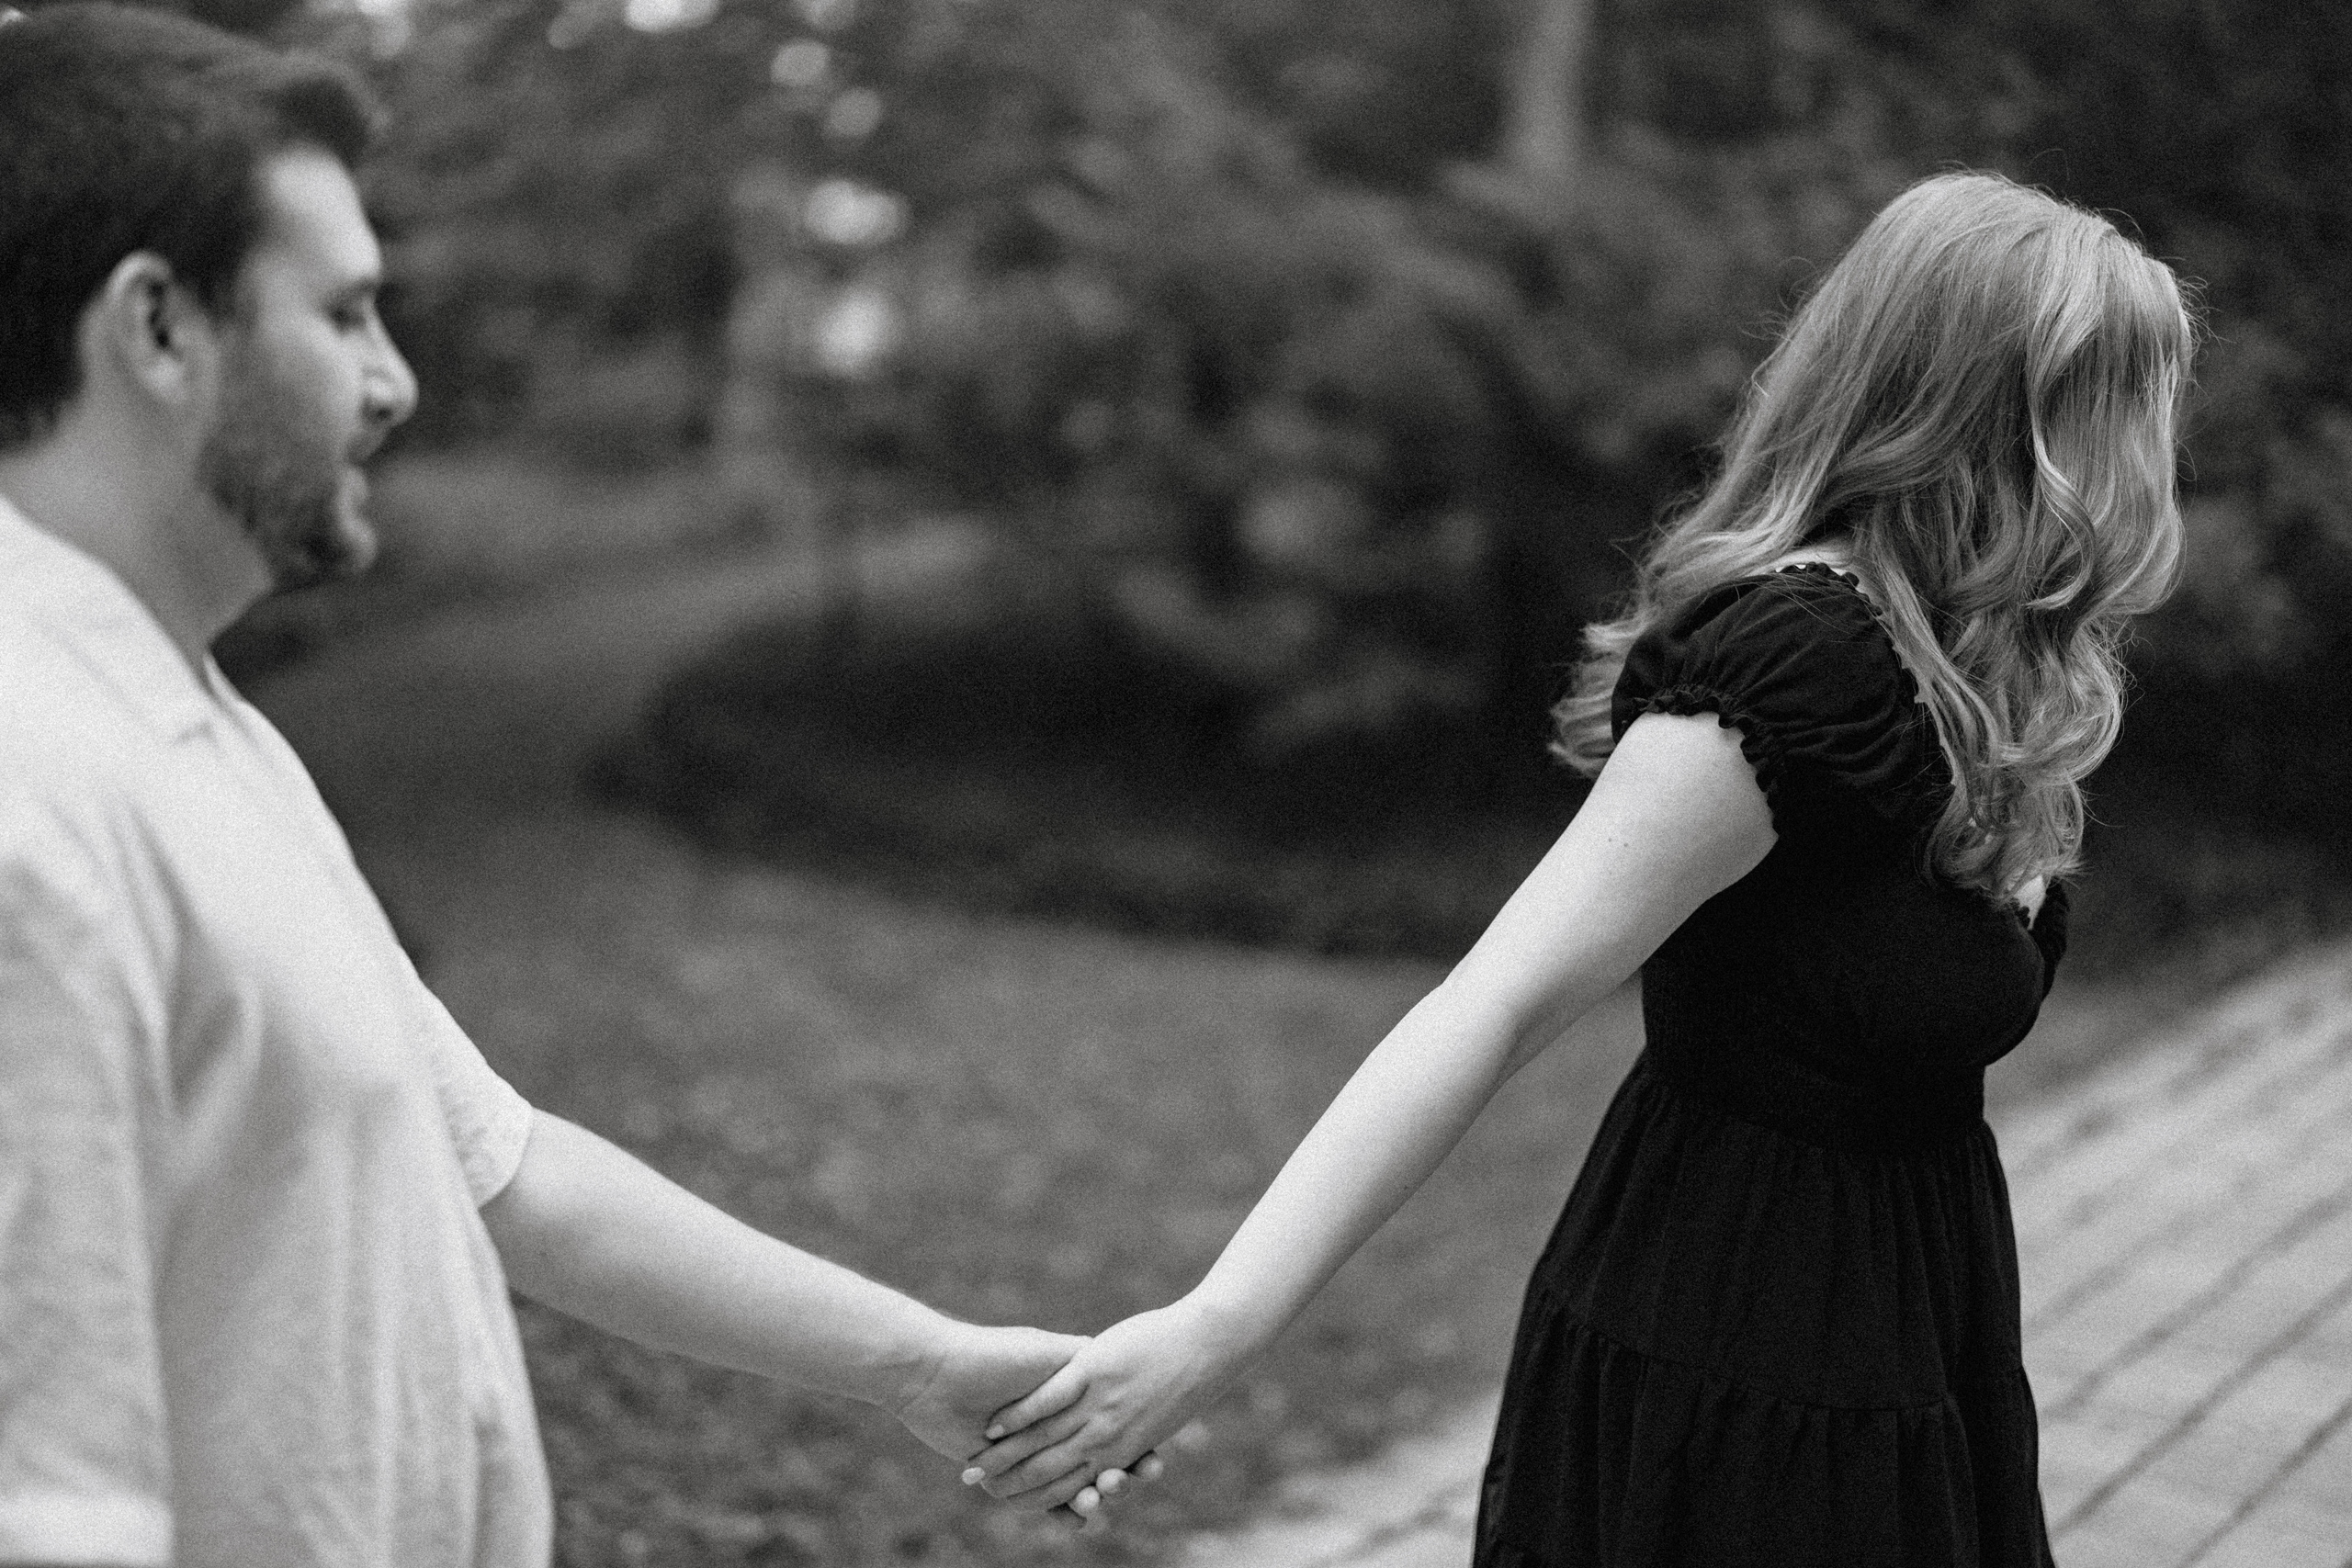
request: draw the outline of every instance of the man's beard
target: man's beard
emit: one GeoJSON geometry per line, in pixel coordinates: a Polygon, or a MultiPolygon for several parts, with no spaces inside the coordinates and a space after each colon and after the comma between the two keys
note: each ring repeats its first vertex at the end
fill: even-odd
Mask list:
{"type": "Polygon", "coordinates": [[[235,356],[227,368],[221,415],[199,453],[199,476],[210,498],[237,521],[260,550],[276,589],[287,591],[359,573],[372,562],[379,547],[375,531],[360,510],[365,485],[349,456],[319,432],[313,412],[255,366],[251,352],[235,356]]]}

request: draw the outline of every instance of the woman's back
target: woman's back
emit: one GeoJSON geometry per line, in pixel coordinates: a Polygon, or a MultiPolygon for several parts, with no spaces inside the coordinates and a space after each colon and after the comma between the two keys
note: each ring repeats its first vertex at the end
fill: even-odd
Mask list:
{"type": "Polygon", "coordinates": [[[1779,843],[1760,867],[1702,908],[1644,965],[1651,1051],[1678,1056],[1728,1031],[1838,1082],[1886,1097],[1888,1107],[1964,1096],[1973,1120],[1982,1069],[2018,1043],[2035,1020],[2064,919],[2063,898],[2034,924],[2052,951],[2035,943],[2018,908],[1938,879],[1927,867],[1921,841],[1942,808],[1949,782],[1931,724],[1871,603],[1850,577],[1817,564],[1729,582],[1633,649],[1612,700],[1620,729],[1645,712],[1715,713],[1736,727],[1772,807],[1779,843]]]}

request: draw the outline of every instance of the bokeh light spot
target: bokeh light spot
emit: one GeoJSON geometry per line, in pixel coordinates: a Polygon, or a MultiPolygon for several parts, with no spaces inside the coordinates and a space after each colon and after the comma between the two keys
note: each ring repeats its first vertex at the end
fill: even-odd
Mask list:
{"type": "Polygon", "coordinates": [[[866,247],[888,243],[903,232],[907,220],[906,203],[899,197],[842,177],[820,182],[810,192],[802,214],[809,232],[822,242],[846,247],[866,247]]]}
{"type": "Polygon", "coordinates": [[[623,14],[626,24],[636,30],[656,33],[684,30],[707,23],[718,10],[718,0],[628,0],[623,14]]]}
{"type": "Polygon", "coordinates": [[[856,87],[845,91],[833,100],[824,115],[823,130],[829,139],[844,141],[861,141],[869,136],[879,127],[884,114],[884,104],[881,96],[871,88],[856,87]]]}
{"type": "Polygon", "coordinates": [[[821,31],[835,31],[848,26],[855,13],[855,0],[797,0],[794,8],[806,24],[821,31]]]}
{"type": "Polygon", "coordinates": [[[894,300],[879,288],[867,284],[854,284],[842,290],[816,323],[814,349],[820,367],[836,376],[851,379],[872,373],[897,347],[901,336],[900,310],[894,300]]]}
{"type": "Polygon", "coordinates": [[[779,48],[770,62],[770,78],[777,86],[804,90],[817,87],[824,82],[831,69],[831,50],[824,43],[812,39],[797,39],[779,48]]]}

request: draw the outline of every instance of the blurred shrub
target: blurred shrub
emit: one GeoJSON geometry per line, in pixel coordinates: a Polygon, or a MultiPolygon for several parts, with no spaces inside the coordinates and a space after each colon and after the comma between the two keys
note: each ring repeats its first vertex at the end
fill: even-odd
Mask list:
{"type": "Polygon", "coordinates": [[[677,340],[668,338],[628,350],[537,368],[526,415],[505,433],[506,444],[534,448],[555,460],[587,471],[644,469],[675,462],[680,453],[697,449],[708,440],[713,390],[707,364],[686,352],[677,340]]]}
{"type": "Polygon", "coordinates": [[[912,896],[998,912],[1053,917],[1148,933],[1270,943],[1312,951],[1459,956],[1557,832],[1566,804],[1501,813],[1443,733],[1419,728],[1384,744],[1355,736],[1275,768],[1216,742],[1238,719],[1229,697],[1105,622],[1034,613],[1017,626],[1001,620],[861,641],[846,651],[817,626],[795,623],[749,630],[668,682],[639,729],[598,760],[594,781],[608,796],[662,810],[712,847],[874,881],[912,896]]]}

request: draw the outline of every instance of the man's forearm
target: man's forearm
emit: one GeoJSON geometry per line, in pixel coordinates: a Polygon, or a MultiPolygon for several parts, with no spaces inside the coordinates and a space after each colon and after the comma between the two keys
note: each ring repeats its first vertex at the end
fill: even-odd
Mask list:
{"type": "Polygon", "coordinates": [[[527,1296],[639,1343],[898,1409],[922,1383],[936,1363],[948,1321],[919,1302],[746,1226],[604,1140],[560,1118],[539,1112],[516,1178],[481,1211],[513,1285],[527,1296]]]}

